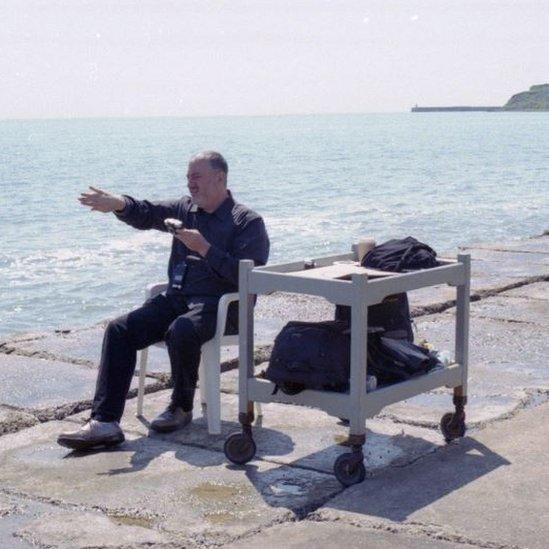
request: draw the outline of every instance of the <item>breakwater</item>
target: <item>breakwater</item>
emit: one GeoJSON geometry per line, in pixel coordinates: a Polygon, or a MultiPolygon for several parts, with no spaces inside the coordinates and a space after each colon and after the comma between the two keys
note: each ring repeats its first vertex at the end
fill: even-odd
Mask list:
{"type": "Polygon", "coordinates": [[[411,108],[411,112],[500,112],[506,110],[502,107],[486,106],[487,107],[467,106],[460,106],[438,107],[422,107],[416,106],[411,108]]]}

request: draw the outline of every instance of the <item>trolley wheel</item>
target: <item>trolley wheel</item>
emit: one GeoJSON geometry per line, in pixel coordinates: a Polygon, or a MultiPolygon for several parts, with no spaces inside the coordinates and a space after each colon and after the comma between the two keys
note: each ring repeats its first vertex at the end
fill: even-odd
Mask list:
{"type": "Polygon", "coordinates": [[[240,465],[244,464],[252,460],[256,453],[256,445],[253,439],[250,435],[243,433],[232,433],[226,440],[224,444],[224,453],[228,460],[235,464],[240,465]]]}
{"type": "Polygon", "coordinates": [[[354,453],[346,453],[339,456],[334,463],[334,473],[339,482],[345,486],[351,486],[363,482],[365,478],[366,472],[363,462],[362,454],[354,453]]]}
{"type": "Polygon", "coordinates": [[[465,412],[457,413],[450,413],[445,414],[442,418],[440,424],[441,430],[446,442],[450,442],[453,440],[464,436],[466,431],[465,418],[465,412]]]}

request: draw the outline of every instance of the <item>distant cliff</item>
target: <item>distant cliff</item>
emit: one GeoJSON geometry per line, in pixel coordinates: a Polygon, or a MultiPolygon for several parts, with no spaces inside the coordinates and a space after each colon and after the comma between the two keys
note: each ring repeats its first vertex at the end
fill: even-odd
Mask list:
{"type": "Polygon", "coordinates": [[[489,106],[459,106],[437,107],[428,106],[424,107],[416,106],[412,108],[412,112],[488,112],[511,111],[549,111],[549,84],[542,84],[538,85],[534,85],[527,91],[516,94],[511,97],[503,107],[489,106]]]}
{"type": "Polygon", "coordinates": [[[542,84],[540,85],[535,85],[530,87],[529,91],[523,92],[513,95],[503,107],[504,110],[515,111],[549,111],[549,84],[542,84]]]}

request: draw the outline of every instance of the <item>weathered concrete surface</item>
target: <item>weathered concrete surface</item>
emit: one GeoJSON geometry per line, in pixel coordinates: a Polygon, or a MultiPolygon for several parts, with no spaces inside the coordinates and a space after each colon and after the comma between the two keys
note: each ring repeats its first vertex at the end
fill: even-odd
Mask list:
{"type": "MultiPolygon", "coordinates": [[[[549,274],[549,237],[545,236],[531,239],[526,239],[515,243],[510,247],[487,243],[463,249],[462,252],[471,254],[471,295],[476,296],[482,296],[487,293],[497,292],[503,288],[522,283],[535,278],[547,278],[549,274]]],[[[416,290],[409,294],[410,302],[413,311],[420,314],[426,310],[432,312],[438,312],[444,303],[448,304],[455,299],[455,289],[444,285],[416,290]]],[[[456,255],[445,254],[450,258],[456,255]]]]}
{"type": "Polygon", "coordinates": [[[115,517],[106,516],[96,512],[68,511],[54,516],[41,516],[27,523],[16,532],[17,536],[36,545],[69,549],[78,548],[100,547],[149,546],[157,544],[166,544],[171,542],[170,537],[156,530],[136,524],[125,524],[117,521],[115,517]]]}
{"type": "Polygon", "coordinates": [[[96,373],[82,366],[64,363],[59,361],[51,361],[38,358],[29,358],[20,356],[0,354],[2,377],[2,383],[0,387],[0,403],[23,408],[43,408],[91,398],[93,394],[92,390],[95,385],[96,373]]]}
{"type": "Polygon", "coordinates": [[[297,523],[286,523],[269,528],[256,535],[240,540],[223,547],[226,549],[255,549],[261,546],[271,549],[302,549],[306,548],[325,549],[332,549],[336,547],[372,549],[421,549],[425,548],[442,549],[458,548],[465,549],[475,547],[468,544],[449,542],[430,538],[425,535],[410,535],[403,532],[393,531],[390,527],[380,529],[338,521],[313,521],[305,520],[297,523]]]}
{"type": "Polygon", "coordinates": [[[549,234],[542,234],[544,235],[517,240],[512,240],[505,243],[492,242],[476,243],[470,246],[463,247],[462,250],[479,250],[483,249],[490,250],[514,252],[524,252],[549,254],[549,234]]]}
{"type": "MultiPolygon", "coordinates": [[[[549,362],[547,358],[549,351],[548,329],[544,326],[482,318],[475,315],[471,316],[470,333],[469,402],[466,409],[468,426],[476,426],[512,414],[530,404],[549,398],[549,362]]],[[[424,425],[437,426],[442,415],[451,409],[451,391],[441,388],[429,393],[418,396],[385,408],[381,414],[397,420],[424,425]]],[[[425,338],[439,350],[454,350],[454,315],[450,312],[425,316],[416,320],[417,340],[425,338]]]]}
{"type": "Polygon", "coordinates": [[[124,522],[125,517],[110,516],[99,511],[86,511],[81,509],[61,506],[32,500],[24,497],[0,493],[0,547],[10,548],[51,547],[67,548],[102,547],[114,547],[158,544],[172,541],[169,536],[141,524],[146,524],[146,520],[142,520],[140,525],[136,519],[133,524],[124,522]]]}
{"type": "MultiPolygon", "coordinates": [[[[29,519],[29,512],[23,499],[0,493],[0,547],[4,548],[25,549],[36,547],[36,544],[25,541],[16,535],[17,530],[29,519]]],[[[50,512],[56,512],[55,508],[51,506],[50,512]]],[[[41,504],[36,504],[42,507],[42,512],[46,506],[41,506],[41,504]]],[[[30,518],[36,518],[32,514],[30,518]]]]}
{"type": "MultiPolygon", "coordinates": [[[[259,458],[277,463],[308,468],[332,474],[335,459],[342,453],[349,451],[345,444],[349,430],[337,419],[315,409],[270,403],[263,406],[263,419],[253,430],[259,458]]],[[[368,422],[367,443],[365,447],[365,467],[370,471],[391,465],[402,466],[434,450],[443,443],[442,435],[436,431],[409,425],[396,424],[386,420],[373,419],[368,422]]],[[[150,434],[156,439],[213,449],[222,452],[224,442],[229,433],[241,430],[238,421],[238,397],[232,394],[222,394],[222,434],[218,436],[208,436],[206,420],[201,414],[198,398],[195,403],[196,418],[188,428],[171,434],[150,434]]],[[[169,401],[169,390],[150,395],[145,399],[144,414],[149,421],[162,411],[169,401]]],[[[129,402],[122,423],[123,427],[144,436],[148,433],[148,422],[135,417],[135,402],[129,402]]]]}
{"type": "Polygon", "coordinates": [[[423,530],[443,539],[470,542],[483,547],[512,547],[546,548],[549,531],[549,403],[526,411],[512,419],[492,425],[470,437],[448,446],[406,468],[385,470],[360,485],[354,486],[329,502],[318,514],[323,519],[383,526],[392,523],[401,523],[405,531],[411,532],[423,530]]]}
{"type": "Polygon", "coordinates": [[[13,432],[28,427],[32,426],[38,423],[38,419],[33,415],[27,412],[10,407],[0,405],[0,435],[9,432],[13,432]]]}
{"type": "Polygon", "coordinates": [[[540,282],[526,285],[510,290],[501,293],[500,296],[519,297],[533,299],[549,300],[549,283],[545,282],[540,282]]]}
{"type": "MultiPolygon", "coordinates": [[[[186,540],[195,541],[207,538],[211,541],[228,541],[251,530],[294,517],[320,505],[341,491],[341,487],[332,475],[255,460],[244,468],[228,466],[222,453],[163,440],[155,440],[127,432],[127,441],[116,450],[83,454],[68,451],[56,445],[55,438],[61,429],[72,429],[75,423],[53,421],[0,438],[0,484],[3,490],[63,506],[80,506],[87,511],[98,510],[110,516],[117,516],[120,523],[146,525],[178,540],[183,545],[186,540]]],[[[83,523],[72,523],[74,536],[80,529],[85,537],[90,531],[83,523]]],[[[54,533],[40,526],[38,534],[46,538],[54,533]]]]}
{"type": "MultiPolygon", "coordinates": [[[[25,337],[19,340],[5,342],[0,350],[27,356],[50,359],[93,367],[97,367],[100,357],[104,328],[102,324],[90,328],[25,337]]],[[[311,296],[295,295],[279,293],[271,296],[260,296],[256,307],[255,320],[255,337],[257,346],[271,343],[284,324],[290,320],[300,319],[305,320],[317,320],[321,318],[333,318],[334,306],[322,299],[311,296]]],[[[169,360],[166,350],[153,345],[149,350],[147,373],[170,372],[169,360]]],[[[228,362],[238,358],[238,350],[236,346],[226,346],[221,348],[221,361],[228,362]]]]}
{"type": "MultiPolygon", "coordinates": [[[[95,326],[88,329],[77,330],[66,333],[53,333],[37,339],[29,339],[17,342],[9,342],[4,345],[5,350],[28,356],[36,357],[53,358],[66,362],[85,365],[96,368],[100,357],[104,330],[104,326],[95,326]]],[[[169,372],[169,360],[165,350],[157,347],[152,347],[149,352],[148,371],[153,372],[169,372]]]]}
{"type": "MultiPolygon", "coordinates": [[[[2,373],[2,382],[0,386],[0,404],[25,410],[32,413],[42,410],[50,410],[67,405],[92,399],[96,385],[97,372],[84,366],[32,357],[17,356],[13,354],[0,354],[0,369],[2,373]]],[[[5,421],[4,413],[7,409],[0,408],[0,425],[5,421]]],[[[131,385],[134,389],[137,385],[136,377],[131,385]]],[[[148,385],[154,380],[147,380],[148,385]]],[[[13,421],[19,421],[15,416],[13,421]]]]}
{"type": "MultiPolygon", "coordinates": [[[[471,304],[471,315],[504,320],[514,322],[528,322],[542,326],[549,327],[549,300],[531,299],[519,297],[501,296],[496,296],[481,300],[471,304]]],[[[549,287],[549,282],[544,283],[549,287]]]]}

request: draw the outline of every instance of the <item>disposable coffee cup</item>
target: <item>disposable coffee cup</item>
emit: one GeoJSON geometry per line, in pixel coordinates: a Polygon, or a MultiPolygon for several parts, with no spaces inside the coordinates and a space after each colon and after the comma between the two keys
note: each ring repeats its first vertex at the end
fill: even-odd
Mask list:
{"type": "Polygon", "coordinates": [[[355,253],[358,261],[361,262],[366,254],[375,247],[375,239],[372,237],[365,237],[352,246],[355,253]]]}

